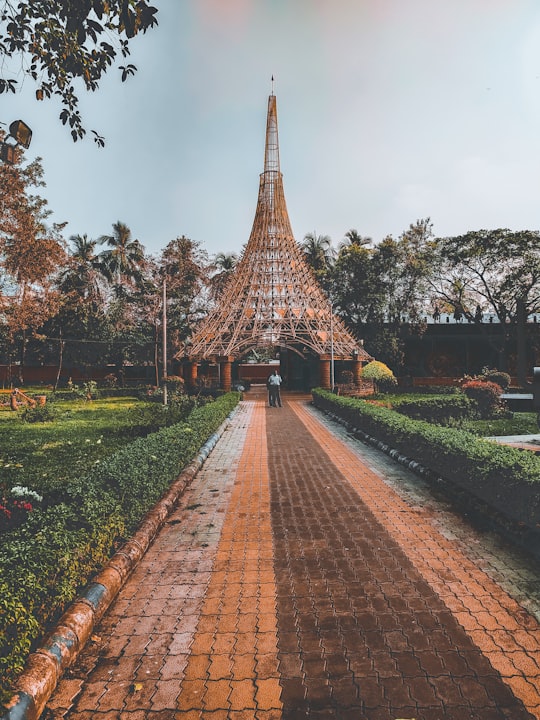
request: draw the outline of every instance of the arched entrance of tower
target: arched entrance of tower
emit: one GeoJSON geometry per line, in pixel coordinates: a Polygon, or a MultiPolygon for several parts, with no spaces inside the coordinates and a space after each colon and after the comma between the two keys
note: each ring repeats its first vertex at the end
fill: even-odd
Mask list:
{"type": "Polygon", "coordinates": [[[296,391],[306,392],[320,384],[319,360],[317,356],[307,348],[302,349],[292,346],[281,345],[277,346],[246,348],[245,352],[233,362],[232,374],[233,382],[255,384],[264,384],[271,373],[277,368],[284,381],[284,389],[296,391]]]}
{"type": "MultiPolygon", "coordinates": [[[[247,348],[241,356],[233,362],[232,373],[233,382],[255,384],[264,384],[271,373],[277,368],[284,381],[284,389],[299,392],[309,392],[312,388],[321,386],[321,356],[307,345],[289,344],[282,344],[275,346],[263,348],[247,348]]],[[[340,358],[334,358],[334,376],[336,384],[343,370],[352,370],[352,363],[340,358]]],[[[330,367],[329,356],[324,356],[330,367]]]]}

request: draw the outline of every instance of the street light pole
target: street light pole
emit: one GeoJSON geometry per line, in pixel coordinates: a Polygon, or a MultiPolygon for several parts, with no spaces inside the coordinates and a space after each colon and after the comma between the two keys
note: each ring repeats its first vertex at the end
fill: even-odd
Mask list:
{"type": "Polygon", "coordinates": [[[330,330],[331,352],[331,390],[333,394],[335,387],[334,364],[334,342],[333,319],[333,304],[331,299],[330,302],[330,330]]]}
{"type": "Polygon", "coordinates": [[[166,288],[166,277],[164,274],[163,279],[162,316],[162,341],[163,345],[162,349],[163,361],[163,371],[162,375],[163,389],[163,405],[167,406],[168,402],[167,385],[167,308],[166,303],[167,299],[166,288]]]}

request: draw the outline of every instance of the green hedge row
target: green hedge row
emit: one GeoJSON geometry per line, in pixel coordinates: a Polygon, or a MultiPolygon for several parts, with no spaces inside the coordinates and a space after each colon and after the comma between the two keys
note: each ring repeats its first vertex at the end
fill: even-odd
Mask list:
{"type": "Polygon", "coordinates": [[[314,389],[313,394],[314,404],[325,412],[336,416],[368,435],[375,438],[414,460],[487,505],[519,527],[527,528],[531,533],[538,535],[540,524],[540,458],[533,453],[522,451],[477,437],[465,431],[435,425],[424,421],[414,420],[387,408],[374,405],[359,399],[338,397],[324,390],[314,389]]]}
{"type": "Polygon", "coordinates": [[[93,467],[86,476],[66,487],[62,502],[49,508],[32,512],[24,525],[9,533],[0,546],[0,688],[7,688],[16,674],[22,670],[24,663],[36,640],[51,622],[55,620],[80,589],[110,556],[115,544],[132,534],[145,513],[154,505],[236,406],[241,396],[234,391],[195,409],[186,421],[139,439],[93,467]]]}
{"type": "Polygon", "coordinates": [[[463,419],[474,416],[476,409],[476,404],[471,401],[464,393],[459,394],[454,394],[438,397],[420,397],[415,399],[397,400],[392,403],[394,409],[398,412],[410,418],[418,420],[424,420],[428,422],[433,422],[444,425],[454,420],[463,419]]]}

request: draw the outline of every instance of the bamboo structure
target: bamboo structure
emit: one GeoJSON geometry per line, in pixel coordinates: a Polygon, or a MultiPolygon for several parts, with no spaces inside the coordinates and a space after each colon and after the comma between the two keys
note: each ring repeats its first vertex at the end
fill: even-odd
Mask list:
{"type": "Polygon", "coordinates": [[[240,260],[226,286],[215,310],[204,320],[185,351],[185,357],[193,363],[220,358],[230,361],[240,358],[253,348],[275,347],[287,348],[300,353],[309,352],[321,358],[352,359],[365,362],[371,359],[362,346],[348,331],[339,317],[333,314],[331,303],[318,284],[293,236],[284,194],[282,174],[280,170],[276,98],[272,91],[268,101],[264,169],[260,177],[257,207],[250,237],[240,260]]]}

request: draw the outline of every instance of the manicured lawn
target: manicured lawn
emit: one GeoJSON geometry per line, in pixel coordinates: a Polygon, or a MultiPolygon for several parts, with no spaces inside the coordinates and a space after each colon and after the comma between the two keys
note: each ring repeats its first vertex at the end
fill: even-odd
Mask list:
{"type": "Polygon", "coordinates": [[[134,407],[147,404],[135,398],[102,398],[89,402],[84,400],[54,401],[49,404],[55,415],[55,421],[28,423],[21,420],[23,409],[16,412],[6,409],[0,410],[0,485],[5,481],[8,486],[17,485],[26,486],[39,492],[60,489],[66,481],[86,474],[91,466],[133,440],[133,436],[130,432],[132,421],[130,412],[134,407]]]}

